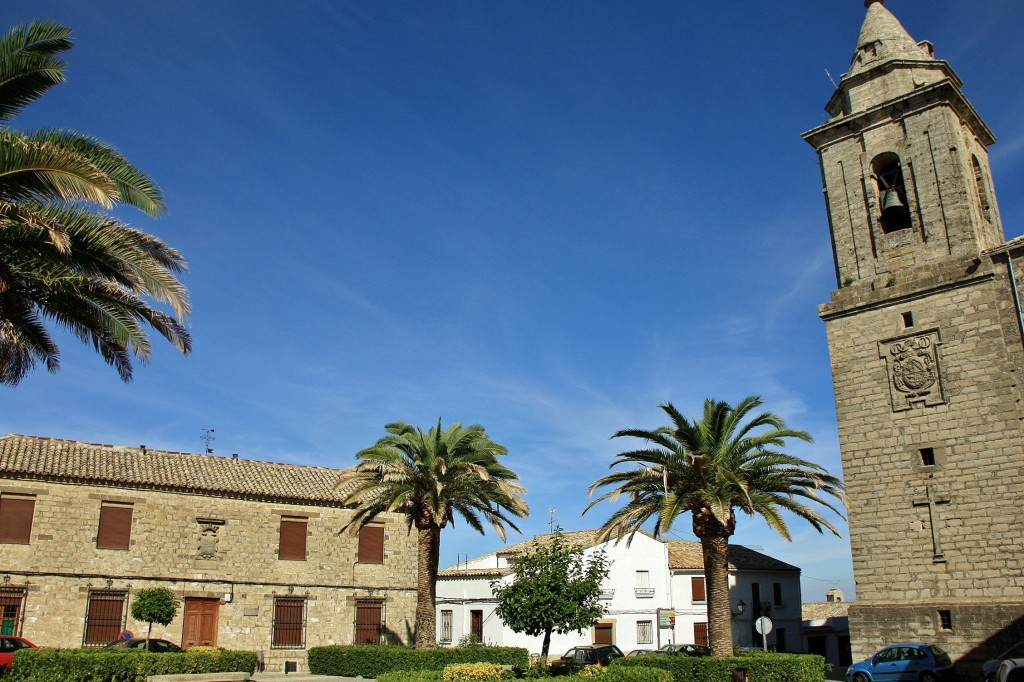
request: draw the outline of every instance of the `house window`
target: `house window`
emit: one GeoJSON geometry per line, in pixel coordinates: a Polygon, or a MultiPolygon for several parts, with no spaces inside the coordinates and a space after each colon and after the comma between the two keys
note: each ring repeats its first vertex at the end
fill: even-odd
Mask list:
{"type": "Polygon", "coordinates": [[[756,582],[751,584],[752,615],[755,617],[762,615],[763,609],[760,592],[760,584],[756,582]]]}
{"type": "Polygon", "coordinates": [[[453,634],[453,610],[441,610],[440,633],[440,642],[445,643],[451,643],[453,634]]]}
{"type": "Polygon", "coordinates": [[[649,571],[643,570],[637,570],[636,573],[636,588],[650,588],[650,578],[649,571]]]}
{"type": "Polygon", "coordinates": [[[940,627],[943,630],[953,630],[951,611],[947,610],[939,610],[938,612],[940,627]]]}
{"type": "Polygon", "coordinates": [[[696,622],[694,625],[694,643],[699,645],[708,646],[709,642],[708,631],[708,622],[696,622]]]}
{"type": "Polygon", "coordinates": [[[383,621],[383,601],[377,601],[361,600],[356,602],[356,644],[380,644],[383,621]]]}
{"type": "Polygon", "coordinates": [[[0,635],[9,636],[20,636],[24,617],[24,604],[27,593],[27,588],[15,587],[0,587],[0,635]]]}
{"type": "Polygon", "coordinates": [[[358,548],[358,562],[363,563],[371,563],[380,564],[384,562],[384,525],[366,525],[359,529],[358,548]]]}
{"type": "Polygon", "coordinates": [[[691,577],[691,584],[692,602],[697,603],[701,603],[706,602],[706,596],[705,581],[703,577],[691,577]]]}
{"type": "Polygon", "coordinates": [[[280,522],[279,545],[279,559],[285,560],[306,561],[307,518],[299,517],[282,517],[280,522]]]}
{"type": "Polygon", "coordinates": [[[101,647],[117,639],[119,635],[125,628],[127,591],[121,590],[90,590],[88,595],[83,643],[83,647],[101,647]]]}
{"type": "Polygon", "coordinates": [[[787,651],[785,632],[785,628],[780,628],[776,630],[776,641],[775,650],[779,653],[783,653],[787,651]]]}
{"type": "Polygon", "coordinates": [[[652,621],[646,620],[637,622],[637,644],[651,644],[653,641],[653,632],[652,621]]]}
{"type": "Polygon", "coordinates": [[[133,512],[133,506],[129,504],[121,504],[105,502],[101,504],[97,540],[97,548],[106,549],[125,550],[129,549],[133,512]]]}
{"type": "Polygon", "coordinates": [[[30,542],[35,500],[35,496],[4,493],[0,495],[0,543],[23,544],[29,544],[30,542]]]}
{"type": "Polygon", "coordinates": [[[921,464],[923,466],[934,466],[936,463],[934,447],[929,447],[919,449],[921,464]]]}
{"type": "Polygon", "coordinates": [[[471,616],[471,635],[476,638],[476,642],[483,642],[483,610],[471,610],[470,614],[471,616]]]}
{"type": "Polygon", "coordinates": [[[301,597],[274,597],[274,609],[271,648],[304,649],[306,599],[301,597]]]}
{"type": "Polygon", "coordinates": [[[773,583],[773,604],[780,607],[783,606],[782,583],[773,583]]]}

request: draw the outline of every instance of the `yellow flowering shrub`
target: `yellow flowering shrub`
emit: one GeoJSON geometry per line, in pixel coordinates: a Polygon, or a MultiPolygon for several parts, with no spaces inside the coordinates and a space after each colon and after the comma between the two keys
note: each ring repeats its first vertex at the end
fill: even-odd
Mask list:
{"type": "Polygon", "coordinates": [[[604,674],[606,669],[598,664],[596,665],[589,665],[585,666],[577,673],[579,676],[586,677],[598,676],[604,674]]]}
{"type": "Polygon", "coordinates": [[[500,680],[503,672],[503,666],[493,663],[473,663],[471,664],[454,664],[446,666],[443,671],[442,679],[446,682],[486,682],[500,680]]]}

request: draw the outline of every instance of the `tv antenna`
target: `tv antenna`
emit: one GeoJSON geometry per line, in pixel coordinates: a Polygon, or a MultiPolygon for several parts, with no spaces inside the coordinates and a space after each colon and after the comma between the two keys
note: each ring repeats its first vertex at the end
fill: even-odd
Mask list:
{"type": "Polygon", "coordinates": [[[555,522],[555,511],[556,511],[554,507],[549,507],[549,532],[553,533],[555,522]]]}
{"type": "Polygon", "coordinates": [[[199,437],[205,444],[205,454],[213,454],[214,450],[210,447],[212,442],[216,440],[216,437],[213,435],[215,431],[214,427],[207,429],[203,429],[203,435],[199,437]]]}

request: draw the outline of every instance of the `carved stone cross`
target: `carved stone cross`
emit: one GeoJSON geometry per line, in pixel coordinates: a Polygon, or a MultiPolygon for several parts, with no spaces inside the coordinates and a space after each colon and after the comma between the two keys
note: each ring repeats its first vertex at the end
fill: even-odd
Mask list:
{"type": "Polygon", "coordinates": [[[945,558],[941,546],[938,524],[939,520],[937,506],[940,505],[950,504],[951,500],[948,497],[944,498],[938,498],[934,495],[932,484],[928,483],[926,486],[926,496],[924,500],[917,500],[913,501],[913,507],[927,507],[928,511],[928,519],[933,547],[933,562],[938,563],[945,562],[945,558]]]}

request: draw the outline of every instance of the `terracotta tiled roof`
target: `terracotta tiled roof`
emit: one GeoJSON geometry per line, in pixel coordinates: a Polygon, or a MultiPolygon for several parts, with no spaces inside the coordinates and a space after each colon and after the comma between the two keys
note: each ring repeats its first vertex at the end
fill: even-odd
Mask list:
{"type": "Polygon", "coordinates": [[[812,602],[802,604],[802,620],[807,621],[824,620],[830,618],[847,617],[850,603],[845,601],[835,601],[831,602],[812,602]]]}
{"type": "MultiPolygon", "coordinates": [[[[729,545],[729,567],[739,570],[796,571],[800,568],[740,545],[729,545]]],[[[695,541],[686,541],[670,540],[668,544],[669,565],[670,569],[688,569],[703,570],[703,558],[700,543],[695,541]]]]}
{"type": "Polygon", "coordinates": [[[342,497],[333,489],[342,470],[336,469],[145,449],[87,443],[67,440],[8,434],[0,439],[0,477],[80,483],[140,489],[145,488],[220,496],[280,501],[340,507],[342,497]]]}

